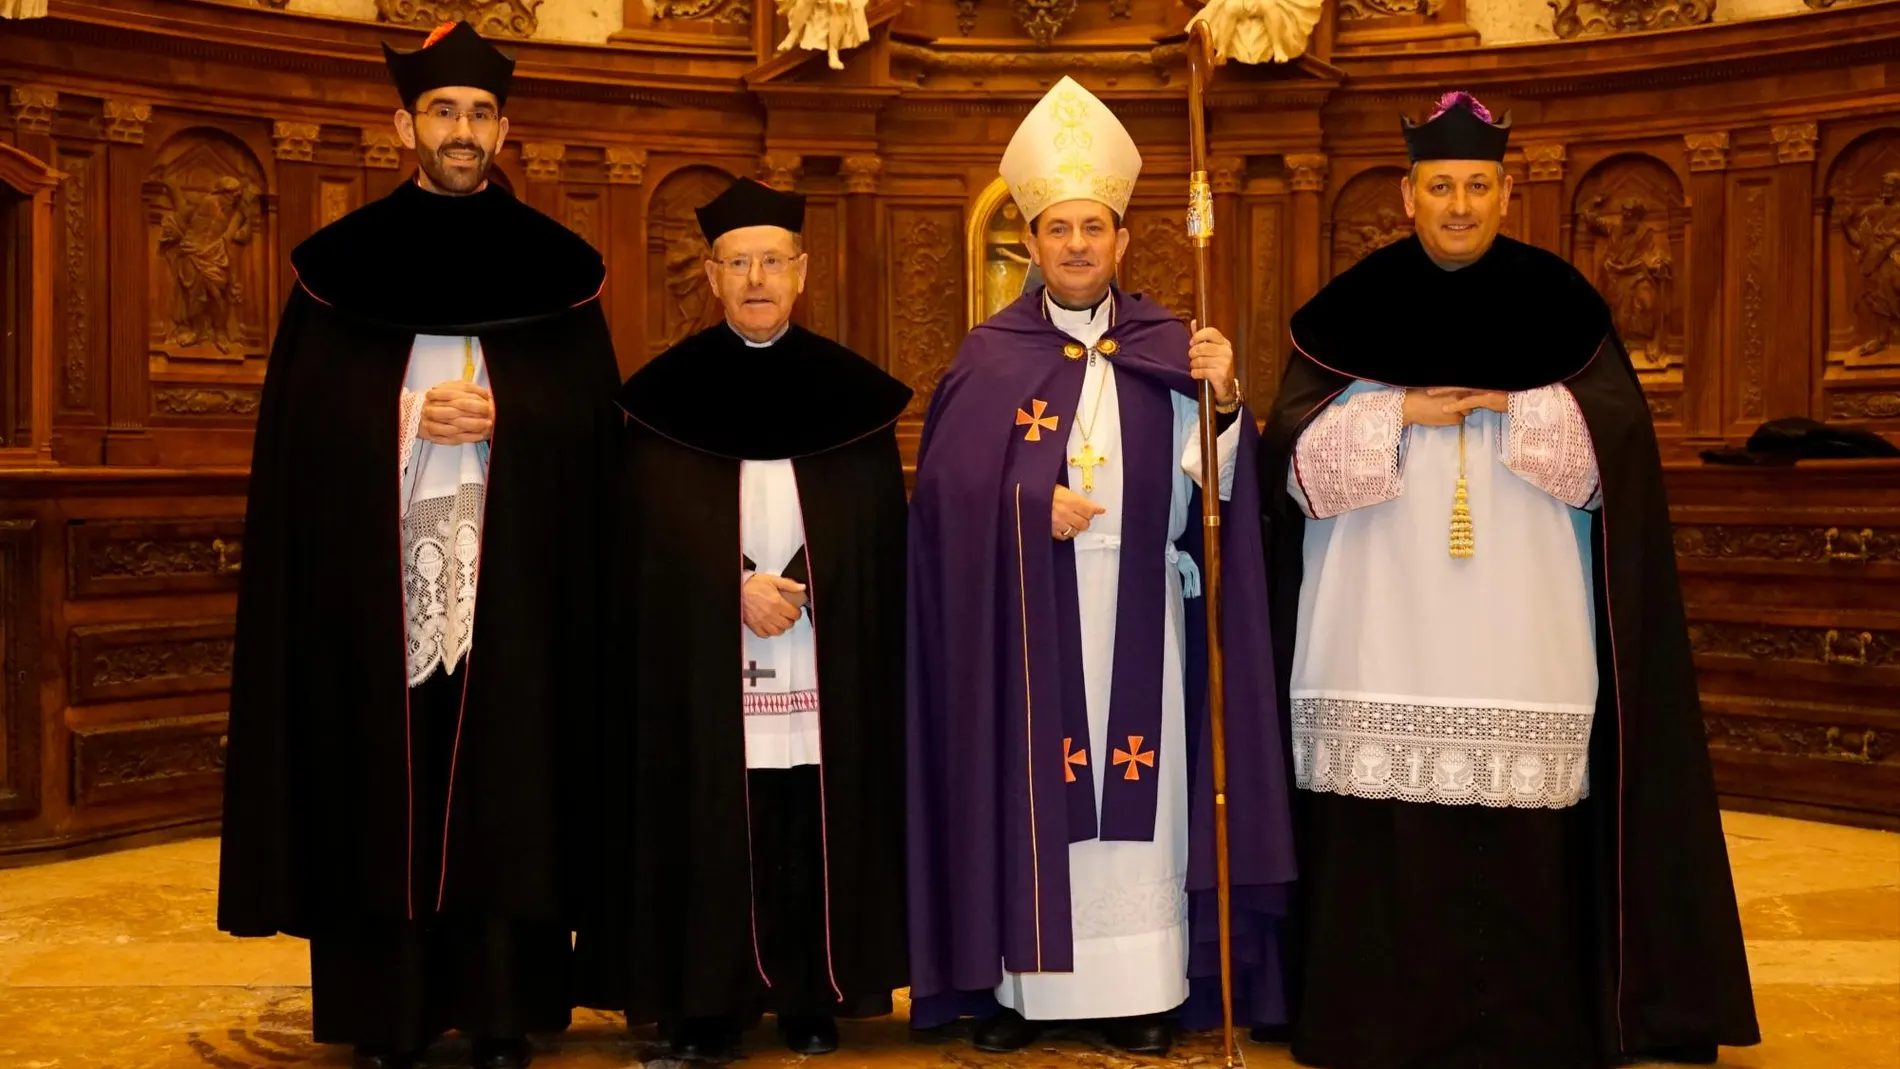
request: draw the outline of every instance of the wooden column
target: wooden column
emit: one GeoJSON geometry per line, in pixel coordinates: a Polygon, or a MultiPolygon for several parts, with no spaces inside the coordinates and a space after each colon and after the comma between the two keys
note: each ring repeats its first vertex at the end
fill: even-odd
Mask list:
{"type": "Polygon", "coordinates": [[[317,229],[319,222],[319,178],[313,162],[320,129],[316,123],[281,121],[273,125],[274,154],[278,164],[276,171],[278,203],[282,207],[277,216],[277,241],[280,260],[278,276],[283,290],[278,296],[277,304],[281,307],[295,276],[290,260],[291,252],[317,229]]]}
{"type": "Polygon", "coordinates": [[[878,156],[845,157],[842,168],[848,182],[845,210],[846,244],[840,269],[844,279],[840,321],[843,344],[888,370],[890,357],[884,350],[883,282],[887,273],[879,224],[878,195],[883,164],[878,156]]]}
{"type": "Polygon", "coordinates": [[[1292,201],[1292,224],[1293,258],[1291,308],[1296,310],[1318,293],[1321,283],[1321,264],[1324,254],[1321,231],[1322,199],[1327,177],[1328,157],[1319,153],[1288,154],[1284,158],[1292,201]]]}
{"type": "Polygon", "coordinates": [[[1727,236],[1727,165],[1729,133],[1721,131],[1685,134],[1691,174],[1688,190],[1691,234],[1687,286],[1685,357],[1681,420],[1690,439],[1720,439],[1723,430],[1724,360],[1726,341],[1724,333],[1727,236]]]}
{"type": "MultiPolygon", "coordinates": [[[[51,199],[34,210],[33,258],[28,290],[33,296],[24,307],[32,352],[23,348],[20,355],[29,373],[23,380],[31,385],[19,402],[30,440],[6,442],[10,446],[34,445],[43,461],[52,461],[51,430],[55,392],[59,389],[59,374],[51,354],[55,328],[52,293],[57,277],[55,252],[59,239],[51,199]]],[[[51,128],[57,111],[58,94],[51,86],[24,85],[11,88],[8,101],[14,118],[14,146],[56,172],[59,168],[57,148],[51,128]]]]}
{"type": "Polygon", "coordinates": [[[608,215],[614,230],[606,239],[607,277],[603,297],[622,377],[632,374],[641,362],[647,350],[645,336],[646,310],[646,228],[644,214],[644,174],[648,161],[647,149],[617,144],[606,149],[608,180],[608,215]]]}
{"type": "Polygon", "coordinates": [[[1221,330],[1236,347],[1237,371],[1245,384],[1246,378],[1247,324],[1239,312],[1247,274],[1247,232],[1240,194],[1245,181],[1246,158],[1238,156],[1209,158],[1208,162],[1215,222],[1213,251],[1216,255],[1211,269],[1213,286],[1209,310],[1214,322],[1201,326],[1214,326],[1221,330]]]}
{"type": "Polygon", "coordinates": [[[146,429],[145,419],[150,409],[149,378],[149,315],[146,297],[149,266],[143,188],[150,162],[143,135],[152,111],[150,104],[124,100],[104,101],[104,127],[110,144],[106,156],[108,171],[109,264],[120,274],[111,281],[109,345],[110,399],[105,461],[109,465],[152,465],[157,463],[157,445],[146,429]],[[131,278],[123,277],[130,265],[139,265],[131,278]]]}
{"type": "MultiPolygon", "coordinates": [[[[1775,220],[1777,263],[1795,275],[1803,265],[1816,278],[1824,277],[1826,269],[1816,251],[1812,212],[1817,183],[1815,163],[1818,126],[1815,121],[1770,127],[1777,158],[1775,220]]],[[[1812,397],[1822,355],[1813,348],[1817,321],[1824,313],[1815,298],[1814,286],[1777,287],[1776,304],[1778,312],[1774,358],[1767,361],[1766,418],[1822,415],[1812,410],[1812,397]],[[1794,359],[1794,353],[1809,352],[1810,359],[1794,359]]]]}
{"type": "Polygon", "coordinates": [[[21,85],[10,88],[8,103],[14,119],[14,146],[57,170],[56,153],[51,131],[58,104],[58,93],[53,87],[42,85],[21,85]]]}
{"type": "Polygon", "coordinates": [[[529,205],[552,218],[561,219],[561,172],[567,146],[556,142],[524,142],[520,148],[522,166],[527,182],[524,199],[529,205]]]}
{"type": "Polygon", "coordinates": [[[1562,247],[1562,221],[1566,210],[1563,201],[1566,149],[1562,143],[1547,142],[1524,145],[1524,150],[1528,171],[1526,185],[1512,210],[1525,212],[1525,234],[1528,243],[1562,256],[1567,253],[1562,247]]]}
{"type": "Polygon", "coordinates": [[[394,129],[389,124],[364,128],[358,150],[360,162],[365,170],[364,201],[368,203],[389,195],[414,169],[413,160],[409,158],[394,129]]]}

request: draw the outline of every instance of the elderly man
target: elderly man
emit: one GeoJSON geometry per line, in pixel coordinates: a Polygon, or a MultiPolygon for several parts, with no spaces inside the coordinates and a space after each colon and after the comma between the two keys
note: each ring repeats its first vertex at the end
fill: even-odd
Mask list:
{"type": "Polygon", "coordinates": [[[625,833],[611,842],[613,899],[578,939],[586,1001],[627,1012],[630,1025],[658,1020],[677,1057],[719,1059],[732,1054],[739,1029],[772,1011],[788,1048],[811,1055],[837,1048],[834,1016],[881,1016],[906,980],[902,912],[902,629],[905,487],[894,427],[912,392],[854,353],[790,322],[809,262],[802,249],[803,198],[742,180],[697,213],[712,254],[704,269],[727,319],[663,353],[627,381],[618,400],[628,415],[620,579],[614,588],[632,677],[603,758],[624,792],[608,804],[625,833]]]}
{"type": "Polygon", "coordinates": [[[445,1029],[473,1036],[475,1065],[503,1069],[527,1064],[526,1033],[566,1027],[574,867],[588,841],[576,824],[594,809],[574,789],[594,724],[603,636],[597,575],[619,418],[611,403],[616,366],[599,302],[603,261],[586,243],[486,179],[503,139],[513,63],[462,22],[442,27],[418,50],[386,57],[403,103],[394,124],[421,168],[410,183],[318,232],[291,254],[297,277],[269,362],[253,455],[233,680],[218,923],[237,936],[287,933],[310,938],[315,1038],[356,1044],[359,1067],[405,1068],[445,1029]]]}
{"type": "Polygon", "coordinates": [[[1186,603],[1200,594],[1196,380],[1211,380],[1220,406],[1219,492],[1244,521],[1224,526],[1227,736],[1242,1019],[1279,1021],[1273,915],[1293,872],[1267,637],[1265,595],[1251,471],[1253,422],[1243,409],[1231,345],[1212,327],[1191,333],[1169,310],[1113,285],[1130,236],[1120,223],[1142,161],[1125,129],[1098,99],[1066,77],[1031,112],[1007,148],[1000,169],[1031,230],[1025,244],[1045,283],[972,331],[935,395],[925,428],[913,507],[910,573],[911,916],[914,1026],[976,1015],[975,1044],[986,1051],[1018,1050],[1052,1020],[1097,1019],[1110,1043],[1130,1052],[1161,1054],[1172,1045],[1175,1012],[1199,988],[1189,1023],[1217,1020],[1218,955],[1202,610],[1186,603]]]}
{"type": "Polygon", "coordinates": [[[1302,1063],[1334,1069],[1593,1069],[1632,1055],[1711,1063],[1718,1045],[1758,1041],[1738,918],[1702,731],[1654,435],[1642,393],[1603,301],[1564,259],[1498,235],[1512,188],[1502,164],[1509,130],[1468,94],[1448,94],[1428,122],[1404,125],[1413,167],[1401,190],[1417,235],[1378,251],[1336,279],[1292,318],[1296,352],[1269,424],[1261,473],[1276,549],[1276,631],[1293,638],[1289,681],[1295,774],[1302,792],[1302,882],[1293,1051],[1302,1063]]]}

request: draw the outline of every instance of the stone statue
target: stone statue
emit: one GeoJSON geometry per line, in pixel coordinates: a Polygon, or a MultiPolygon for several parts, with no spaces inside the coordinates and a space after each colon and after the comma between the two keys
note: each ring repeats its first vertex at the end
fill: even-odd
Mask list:
{"type": "Polygon", "coordinates": [[[243,299],[242,285],[234,276],[231,247],[249,244],[257,223],[259,193],[236,178],[228,175],[217,178],[208,192],[193,194],[172,178],[162,179],[170,204],[160,217],[159,250],[169,265],[174,284],[171,343],[184,348],[213,343],[222,354],[230,351],[237,310],[243,299]]]}
{"type": "Polygon", "coordinates": [[[1853,211],[1843,225],[1846,240],[1855,250],[1857,264],[1866,280],[1860,301],[1872,315],[1871,334],[1859,349],[1864,356],[1879,353],[1900,342],[1900,170],[1883,175],[1881,194],[1878,199],[1853,211]]]}
{"type": "Polygon", "coordinates": [[[836,70],[844,69],[838,52],[859,46],[868,40],[869,32],[865,13],[868,0],[778,0],[778,10],[788,20],[789,32],[776,50],[783,53],[793,47],[827,51],[829,68],[836,70]]]}
{"type": "Polygon", "coordinates": [[[1603,239],[1599,252],[1596,285],[1612,311],[1614,323],[1632,358],[1641,356],[1654,366],[1665,363],[1660,346],[1666,308],[1665,287],[1673,279],[1673,261],[1663,229],[1647,222],[1648,205],[1637,199],[1625,199],[1614,221],[1602,213],[1604,195],[1594,196],[1580,215],[1590,230],[1603,239]]]}
{"type": "Polygon", "coordinates": [[[1323,0],[1210,0],[1188,23],[1206,22],[1216,62],[1223,63],[1230,59],[1250,64],[1266,61],[1285,63],[1304,54],[1312,31],[1322,12],[1323,0]]]}

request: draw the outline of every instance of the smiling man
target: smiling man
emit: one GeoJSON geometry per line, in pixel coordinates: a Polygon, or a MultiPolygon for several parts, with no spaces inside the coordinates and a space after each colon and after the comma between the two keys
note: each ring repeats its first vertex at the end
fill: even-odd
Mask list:
{"type": "Polygon", "coordinates": [[[704,271],[726,319],[664,352],[626,382],[619,399],[628,416],[620,577],[614,588],[631,675],[603,755],[608,781],[625,787],[607,806],[619,834],[603,845],[615,869],[601,915],[578,934],[584,1000],[626,1013],[632,1025],[658,1020],[676,1058],[723,1059],[734,1054],[738,1032],[765,1012],[774,1013],[784,1043],[799,1054],[825,1054],[839,1044],[834,1018],[886,1015],[905,976],[902,912],[902,576],[906,506],[895,424],[912,391],[851,351],[790,322],[807,277],[802,198],[743,179],[697,213],[711,252],[704,271]]]}
{"type": "Polygon", "coordinates": [[[565,1028],[575,869],[590,844],[577,829],[593,810],[575,787],[595,721],[604,632],[598,582],[619,420],[611,401],[618,374],[598,296],[604,273],[600,255],[566,228],[521,203],[488,177],[505,138],[513,62],[461,22],[441,26],[419,50],[386,53],[401,104],[394,123],[420,170],[393,193],[320,230],[291,253],[297,277],[270,354],[252,461],[232,684],[219,926],[241,936],[287,933],[310,939],[315,1039],[355,1044],[362,1069],[405,1069],[444,1030],[464,1032],[480,1069],[515,1069],[529,1061],[528,1033],[565,1028]]]}
{"type": "MultiPolygon", "coordinates": [[[[1025,243],[1045,282],[971,332],[933,398],[920,449],[910,553],[910,870],[913,1027],[974,1015],[973,1040],[984,1051],[1019,1050],[1052,1021],[1098,1021],[1108,1042],[1131,1053],[1164,1054],[1172,1044],[1178,1007],[1190,1026],[1218,1021],[1218,955],[1204,653],[1200,643],[1199,500],[1198,379],[1214,384],[1221,431],[1216,485],[1232,516],[1253,517],[1253,420],[1242,405],[1232,346],[1212,327],[1193,332],[1162,306],[1114,285],[1131,235],[1120,225],[1142,162],[1131,137],[1103,102],[1066,77],[1036,106],[1013,137],[999,168],[1031,229],[1025,243]]],[[[1258,524],[1223,525],[1226,721],[1241,1020],[1280,1021],[1273,915],[1293,870],[1268,646],[1258,524]]]]}
{"type": "Polygon", "coordinates": [[[1404,123],[1412,168],[1401,189],[1417,235],[1375,252],[1334,280],[1292,318],[1295,352],[1267,429],[1261,474],[1275,557],[1275,627],[1288,677],[1302,844],[1293,1053],[1302,1064],[1338,1069],[1598,1069],[1631,1057],[1712,1063],[1718,1045],[1758,1041],[1747,970],[1702,727],[1654,435],[1643,394],[1600,295],[1561,257],[1498,235],[1511,201],[1503,165],[1509,129],[1468,94],[1452,93],[1423,124],[1404,123]]]}

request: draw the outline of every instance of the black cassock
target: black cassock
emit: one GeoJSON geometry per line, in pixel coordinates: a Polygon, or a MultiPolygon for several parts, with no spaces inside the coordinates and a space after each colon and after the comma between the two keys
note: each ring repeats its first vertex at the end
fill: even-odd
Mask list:
{"type": "Polygon", "coordinates": [[[1302,570],[1303,515],[1285,485],[1298,434],[1354,379],[1407,388],[1446,386],[1514,392],[1562,382],[1582,409],[1595,450],[1603,499],[1591,527],[1600,681],[1589,759],[1590,797],[1569,808],[1525,810],[1381,801],[1296,790],[1296,835],[1300,846],[1299,939],[1290,984],[1295,1004],[1294,1053],[1303,1063],[1340,1069],[1556,1069],[1616,1065],[1619,1056],[1706,1044],[1749,1045],[1759,1041],[1737,909],[1703,731],[1656,439],[1644,396],[1603,301],[1584,278],[1559,257],[1502,236],[1480,262],[1453,272],[1437,268],[1414,236],[1377,251],[1330,284],[1292,319],[1295,348],[1263,440],[1262,501],[1267,517],[1276,649],[1283,700],[1293,653],[1302,570]]]}
{"type": "Polygon", "coordinates": [[[286,933],[311,939],[317,1039],[418,1047],[447,1028],[501,1037],[567,1026],[569,933],[585,850],[586,778],[575,774],[594,744],[605,638],[598,571],[611,527],[611,483],[621,419],[611,400],[619,379],[598,297],[603,261],[586,243],[496,185],[461,199],[435,195],[410,182],[312,236],[291,257],[299,276],[271,352],[254,446],[233,676],[218,925],[240,937],[286,933]],[[487,477],[474,638],[465,662],[409,689],[398,474],[399,399],[416,334],[478,335],[497,409],[487,477]]]}
{"type": "MultiPolygon", "coordinates": [[[[577,934],[581,1002],[627,1012],[629,1023],[762,1013],[870,1016],[890,1012],[892,990],[906,983],[904,899],[904,566],[907,502],[894,424],[911,397],[909,389],[843,347],[796,326],[769,348],[750,348],[723,322],[669,349],[627,382],[620,400],[628,415],[620,504],[625,520],[613,593],[629,683],[610,710],[601,781],[620,792],[605,802],[609,872],[597,917],[577,934]],[[741,461],[792,459],[806,540],[802,558],[817,649],[822,765],[747,772],[742,708],[740,591],[741,461]]],[[[769,573],[781,562],[756,562],[769,573]]]]}

